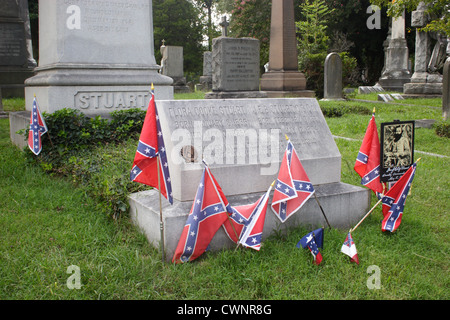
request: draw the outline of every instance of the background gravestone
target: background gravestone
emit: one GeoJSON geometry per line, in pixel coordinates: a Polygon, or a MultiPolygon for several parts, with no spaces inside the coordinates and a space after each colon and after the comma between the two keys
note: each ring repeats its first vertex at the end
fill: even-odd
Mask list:
{"type": "Polygon", "coordinates": [[[231,98],[257,98],[266,97],[265,93],[259,91],[260,71],[259,67],[260,63],[260,53],[259,40],[252,38],[233,38],[221,36],[221,37],[213,39],[212,54],[212,92],[205,95],[206,99],[231,98]]]}
{"type": "Polygon", "coordinates": [[[385,65],[381,76],[378,82],[386,91],[396,91],[403,92],[403,88],[404,84],[410,82],[411,74],[409,70],[409,52],[405,35],[405,14],[404,11],[401,17],[391,19],[392,23],[391,33],[388,38],[388,45],[385,51],[385,65]]]}
{"type": "Polygon", "coordinates": [[[173,86],[175,92],[189,92],[189,88],[186,84],[186,79],[184,76],[184,66],[183,47],[179,46],[168,46],[164,45],[161,47],[162,63],[162,67],[161,74],[169,77],[173,79],[173,86]]]}
{"type": "Polygon", "coordinates": [[[342,95],[342,61],[338,53],[330,53],[326,58],[324,66],[324,96],[323,100],[343,100],[342,95]]]}
{"type": "Polygon", "coordinates": [[[0,87],[5,98],[12,97],[24,97],[24,81],[33,75],[33,71],[36,66],[36,62],[33,58],[31,41],[31,37],[28,7],[28,0],[0,0],[0,87]]]}
{"type": "Polygon", "coordinates": [[[36,76],[26,80],[26,108],[31,109],[34,93],[39,101],[41,111],[51,112],[65,107],[78,109],[89,115],[107,114],[114,110],[132,108],[147,108],[151,83],[155,84],[155,95],[157,99],[173,99],[172,79],[158,73],[159,67],[156,63],[154,54],[153,31],[152,0],[85,1],[81,0],[39,0],[39,42],[40,58],[36,76]]]}
{"type": "Polygon", "coordinates": [[[447,121],[450,111],[450,56],[446,61],[444,66],[443,77],[443,94],[442,98],[443,114],[443,119],[447,121]]]}
{"type": "Polygon", "coordinates": [[[212,52],[210,51],[205,51],[203,55],[203,75],[199,77],[201,78],[199,80],[201,89],[206,91],[207,90],[211,90],[212,88],[212,52]]]}
{"type": "Polygon", "coordinates": [[[297,43],[293,0],[272,0],[271,19],[270,47],[269,52],[269,71],[263,74],[261,80],[261,90],[267,92],[269,97],[290,97],[294,96],[301,97],[315,97],[314,91],[306,90],[306,79],[303,73],[299,72],[298,67],[298,58],[297,43]]]}

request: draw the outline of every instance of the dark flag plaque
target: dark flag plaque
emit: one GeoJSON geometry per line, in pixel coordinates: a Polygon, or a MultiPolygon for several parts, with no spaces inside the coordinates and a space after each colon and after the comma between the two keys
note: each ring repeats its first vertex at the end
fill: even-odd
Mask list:
{"type": "Polygon", "coordinates": [[[397,182],[403,174],[410,168],[414,161],[414,139],[415,121],[393,121],[395,122],[381,123],[381,148],[380,157],[381,179],[382,182],[397,182]]]}

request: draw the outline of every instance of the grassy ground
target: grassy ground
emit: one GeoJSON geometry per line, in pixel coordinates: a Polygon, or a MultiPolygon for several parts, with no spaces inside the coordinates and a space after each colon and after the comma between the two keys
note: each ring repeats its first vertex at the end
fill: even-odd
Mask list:
{"type": "MultiPolygon", "coordinates": [[[[129,222],[126,216],[118,221],[107,218],[96,206],[95,200],[82,188],[74,187],[70,180],[46,175],[41,169],[26,161],[19,150],[9,143],[9,119],[0,119],[0,300],[19,299],[33,300],[40,299],[218,299],[222,300],[263,299],[285,300],[310,299],[352,300],[361,299],[421,299],[446,300],[450,298],[448,269],[449,261],[449,231],[450,193],[449,179],[450,151],[448,139],[437,137],[431,129],[416,129],[416,150],[447,156],[440,157],[416,153],[416,158],[421,156],[411,194],[408,198],[402,224],[395,234],[382,234],[380,230],[381,208],[377,209],[353,234],[360,260],[360,265],[353,264],[339,251],[347,232],[342,230],[325,230],[324,260],[320,266],[314,266],[309,251],[294,247],[300,238],[311,230],[300,227],[280,233],[266,240],[260,252],[244,249],[207,253],[193,263],[181,265],[161,264],[159,252],[148,245],[147,241],[129,222]],[[66,283],[72,274],[66,272],[73,265],[80,268],[81,288],[70,290],[66,283]],[[371,289],[366,285],[372,281],[371,265],[380,268],[381,289],[371,289]]],[[[337,138],[336,142],[342,154],[342,182],[359,185],[359,178],[353,170],[354,161],[370,117],[369,115],[347,114],[339,118],[326,118],[333,135],[355,139],[351,140],[337,138]]],[[[342,104],[359,104],[371,110],[377,106],[377,124],[391,120],[440,119],[439,108],[410,107],[353,101],[342,104]]],[[[109,153],[103,146],[99,152],[109,153]]],[[[131,157],[128,151],[124,157],[131,157]]]]}

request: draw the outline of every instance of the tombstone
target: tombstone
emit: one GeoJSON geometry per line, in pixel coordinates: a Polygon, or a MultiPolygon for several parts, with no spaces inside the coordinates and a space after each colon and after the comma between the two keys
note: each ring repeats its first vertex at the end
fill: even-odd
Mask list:
{"type": "Polygon", "coordinates": [[[220,36],[222,37],[213,39],[212,54],[212,92],[206,94],[204,98],[209,99],[251,98],[260,98],[268,96],[263,92],[259,91],[260,69],[260,49],[259,40],[252,38],[233,38],[220,36]]]}
{"type": "Polygon", "coordinates": [[[159,74],[154,54],[152,4],[151,0],[84,1],[80,0],[67,1],[63,0],[39,0],[39,42],[40,58],[36,76],[26,80],[26,109],[31,110],[33,98],[35,94],[40,104],[41,111],[51,113],[62,108],[72,108],[77,109],[88,115],[97,115],[108,114],[112,111],[131,108],[147,108],[150,97],[150,86],[154,83],[156,99],[173,99],[172,79],[159,74]]]}
{"type": "Polygon", "coordinates": [[[212,88],[212,52],[210,51],[205,51],[203,55],[203,74],[200,78],[199,80],[202,90],[211,90],[212,88]]]}
{"type": "Polygon", "coordinates": [[[379,84],[387,91],[394,91],[403,92],[403,88],[404,84],[410,82],[411,75],[409,69],[409,52],[405,36],[405,15],[404,11],[401,17],[391,19],[392,23],[391,32],[387,39],[388,45],[385,51],[385,63],[383,71],[379,80],[379,84]]]}
{"type": "Polygon", "coordinates": [[[186,83],[186,79],[184,76],[184,64],[183,47],[179,46],[165,46],[164,43],[161,49],[162,59],[161,68],[162,66],[161,74],[169,77],[173,79],[174,92],[180,93],[185,92],[189,92],[190,90],[186,83]]]}
{"type": "Polygon", "coordinates": [[[443,77],[443,92],[442,99],[443,119],[446,121],[448,118],[450,111],[450,57],[448,58],[447,58],[444,66],[443,77]]]}
{"type": "Polygon", "coordinates": [[[379,101],[386,102],[390,102],[394,101],[394,98],[389,94],[378,94],[377,99],[379,101]]]}
{"type": "MultiPolygon", "coordinates": [[[[371,198],[370,190],[357,186],[349,185],[341,182],[341,156],[316,99],[312,98],[263,98],[261,99],[185,100],[160,101],[157,106],[162,127],[171,179],[174,202],[172,206],[163,197],[162,206],[164,226],[164,246],[167,260],[171,259],[192,205],[202,172],[202,158],[206,161],[229,202],[233,206],[253,203],[263,194],[277,177],[279,168],[286,148],[285,134],[290,138],[315,189],[319,200],[331,225],[345,230],[357,223],[367,211],[371,198]]],[[[144,232],[151,243],[158,247],[160,242],[159,205],[157,190],[151,190],[132,194],[129,198],[131,218],[144,232]]],[[[266,216],[263,239],[279,230],[299,225],[327,225],[316,201],[313,196],[295,215],[282,224],[269,208],[266,216]]],[[[220,228],[210,245],[212,250],[236,247],[220,228]]]]}
{"type": "Polygon", "coordinates": [[[0,118],[6,118],[8,116],[7,113],[4,112],[3,109],[2,95],[2,91],[0,86],[0,118]]]}
{"type": "Polygon", "coordinates": [[[298,60],[297,43],[293,0],[273,0],[271,12],[271,29],[269,55],[269,71],[263,74],[261,80],[261,90],[267,92],[268,97],[315,97],[314,91],[306,90],[306,79],[303,73],[298,71],[298,60]]]}
{"type": "Polygon", "coordinates": [[[33,71],[36,66],[36,62],[33,58],[30,25],[28,7],[28,0],[2,0],[0,3],[0,87],[3,91],[3,97],[24,97],[24,81],[33,75],[33,71]]]}
{"type": "Polygon", "coordinates": [[[422,2],[420,2],[416,10],[412,12],[411,25],[416,28],[415,62],[414,72],[411,78],[411,82],[404,84],[404,88],[403,92],[405,97],[415,97],[419,96],[438,97],[442,96],[442,76],[437,71],[437,67],[442,59],[442,56],[445,51],[447,43],[445,38],[437,34],[437,41],[432,53],[430,49],[432,40],[431,35],[433,34],[419,30],[428,23],[428,14],[426,11],[426,5],[422,2]]]}
{"type": "Polygon", "coordinates": [[[326,58],[324,66],[324,97],[322,100],[326,101],[329,100],[344,100],[342,96],[342,61],[338,53],[330,53],[326,58]]]}

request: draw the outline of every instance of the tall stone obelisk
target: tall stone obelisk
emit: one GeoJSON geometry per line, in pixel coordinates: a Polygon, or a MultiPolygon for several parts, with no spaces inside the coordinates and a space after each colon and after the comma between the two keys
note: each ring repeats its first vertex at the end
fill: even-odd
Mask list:
{"type": "Polygon", "coordinates": [[[294,5],[293,0],[272,0],[271,25],[269,60],[269,71],[262,75],[261,82],[261,91],[267,92],[268,97],[287,97],[291,96],[300,97],[315,97],[314,91],[310,91],[306,90],[306,79],[303,73],[299,72],[298,67],[298,58],[294,11],[294,5]]]}

